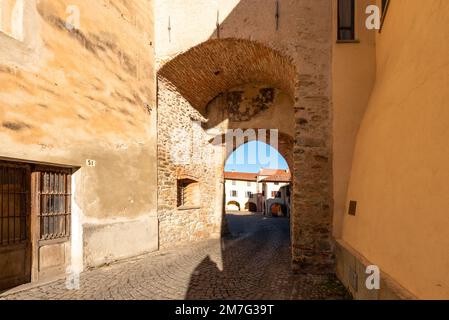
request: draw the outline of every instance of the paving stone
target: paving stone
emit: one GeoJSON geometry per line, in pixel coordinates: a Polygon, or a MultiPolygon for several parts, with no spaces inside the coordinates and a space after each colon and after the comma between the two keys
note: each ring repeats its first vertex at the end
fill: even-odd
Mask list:
{"type": "Polygon", "coordinates": [[[220,240],[208,240],[161,251],[101,268],[85,272],[80,276],[80,290],[67,290],[64,279],[48,284],[11,294],[6,293],[0,296],[0,299],[55,300],[101,300],[130,299],[150,300],[173,299],[268,300],[329,299],[344,299],[348,297],[346,291],[334,276],[294,274],[291,270],[291,255],[289,229],[289,220],[240,214],[228,216],[229,228],[234,235],[220,240]],[[222,257],[222,270],[211,257],[222,257]]]}

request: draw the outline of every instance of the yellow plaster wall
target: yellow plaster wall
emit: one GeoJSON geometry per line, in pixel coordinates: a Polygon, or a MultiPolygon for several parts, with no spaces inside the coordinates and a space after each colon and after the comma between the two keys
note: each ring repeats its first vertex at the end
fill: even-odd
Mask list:
{"type": "Polygon", "coordinates": [[[370,261],[379,265],[381,269],[419,298],[449,299],[449,293],[449,195],[449,24],[449,1],[429,0],[424,4],[419,0],[393,0],[390,6],[382,32],[377,35],[377,76],[376,83],[357,137],[347,201],[358,200],[357,216],[344,215],[342,238],[370,261]]]}
{"type": "MultiPolygon", "coordinates": [[[[340,239],[341,235],[343,217],[346,212],[346,199],[354,149],[357,133],[374,85],[376,74],[375,31],[369,30],[364,26],[366,17],[365,10],[368,5],[375,3],[371,0],[356,0],[356,41],[352,43],[337,43],[337,29],[332,35],[334,40],[333,53],[332,88],[333,110],[333,178],[334,200],[333,236],[340,239]]],[[[333,0],[334,26],[337,26],[337,0],[333,0]]]]}

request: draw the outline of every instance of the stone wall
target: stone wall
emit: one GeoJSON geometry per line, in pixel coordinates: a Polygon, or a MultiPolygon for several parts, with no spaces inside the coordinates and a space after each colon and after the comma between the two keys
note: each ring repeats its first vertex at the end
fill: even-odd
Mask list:
{"type": "Polygon", "coordinates": [[[292,253],[294,265],[302,272],[325,273],[334,271],[334,262],[332,233],[332,151],[331,128],[332,119],[331,104],[332,2],[327,0],[280,1],[279,15],[276,15],[276,6],[257,0],[233,0],[228,2],[192,1],[156,1],[156,29],[159,36],[156,51],[159,74],[170,80],[181,94],[198,110],[202,112],[208,103],[218,95],[241,85],[252,83],[265,83],[282,90],[292,97],[294,108],[293,138],[295,142],[293,160],[293,172],[292,253]],[[219,14],[219,26],[217,30],[217,10],[219,14]]]}
{"type": "Polygon", "coordinates": [[[218,237],[220,233],[222,211],[215,208],[215,196],[220,193],[220,182],[216,180],[217,172],[221,177],[221,173],[217,171],[216,164],[212,161],[217,151],[208,141],[208,137],[202,126],[205,120],[201,114],[194,108],[165,81],[160,77],[159,82],[158,108],[158,212],[160,239],[160,247],[168,247],[180,242],[192,241],[214,237],[218,237]],[[199,182],[200,200],[198,206],[178,208],[177,197],[177,180],[186,178],[199,182]]]}

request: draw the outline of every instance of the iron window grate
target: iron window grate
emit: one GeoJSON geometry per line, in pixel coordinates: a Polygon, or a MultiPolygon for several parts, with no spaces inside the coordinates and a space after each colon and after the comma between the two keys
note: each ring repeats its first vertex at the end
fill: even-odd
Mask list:
{"type": "Polygon", "coordinates": [[[0,168],[0,245],[20,244],[28,240],[27,224],[29,223],[29,212],[28,208],[29,190],[29,172],[25,166],[11,164],[1,163],[0,168]]]}
{"type": "Polygon", "coordinates": [[[39,212],[40,228],[40,240],[52,240],[70,237],[71,198],[71,174],[64,171],[48,170],[40,172],[40,181],[39,192],[40,208],[39,212]]]}

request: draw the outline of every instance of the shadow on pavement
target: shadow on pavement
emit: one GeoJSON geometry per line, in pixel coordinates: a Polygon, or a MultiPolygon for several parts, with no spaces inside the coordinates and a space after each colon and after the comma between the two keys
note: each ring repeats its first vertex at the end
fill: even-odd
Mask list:
{"type": "Polygon", "coordinates": [[[289,300],[312,299],[345,299],[349,298],[345,289],[334,276],[320,275],[305,275],[293,274],[291,270],[289,220],[285,218],[269,218],[258,215],[238,214],[228,214],[226,217],[228,225],[229,234],[223,237],[221,244],[222,269],[209,255],[196,267],[191,277],[186,296],[186,300],[202,300],[206,299],[221,300],[289,300]]]}

